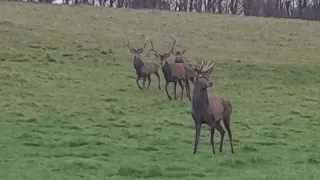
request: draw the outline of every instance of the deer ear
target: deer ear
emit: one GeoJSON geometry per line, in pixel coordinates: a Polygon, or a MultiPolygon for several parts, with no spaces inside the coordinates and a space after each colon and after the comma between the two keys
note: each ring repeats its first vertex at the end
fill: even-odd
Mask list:
{"type": "Polygon", "coordinates": [[[134,54],[135,54],[135,50],[132,48],[130,48],[130,52],[134,54]]]}
{"type": "Polygon", "coordinates": [[[186,51],[186,49],[184,49],[181,54],[183,55],[186,51]]]}
{"type": "Polygon", "coordinates": [[[165,53],[165,58],[166,58],[170,57],[170,53],[165,53]]]}
{"type": "Polygon", "coordinates": [[[140,50],[139,48],[137,52],[142,53],[143,51],[143,49],[141,47],[140,50]]]}

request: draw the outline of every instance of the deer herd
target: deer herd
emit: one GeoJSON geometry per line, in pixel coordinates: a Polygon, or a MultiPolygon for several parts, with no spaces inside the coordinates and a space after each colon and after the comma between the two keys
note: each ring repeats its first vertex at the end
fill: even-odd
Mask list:
{"type": "Polygon", "coordinates": [[[185,48],[182,52],[174,50],[176,42],[175,38],[172,35],[173,44],[171,48],[168,52],[160,52],[154,49],[154,43],[151,39],[146,38],[143,48],[139,47],[135,48],[130,48],[130,52],[134,54],[133,59],[133,63],[136,73],[136,82],[139,89],[144,89],[146,79],[148,79],[148,84],[147,89],[149,88],[151,81],[151,73],[158,77],[158,89],[161,90],[160,81],[159,68],[160,66],[165,80],[165,91],[169,99],[172,100],[172,98],[169,94],[167,89],[170,82],[174,83],[174,98],[177,99],[176,88],[178,82],[181,89],[180,101],[182,100],[185,88],[191,105],[191,115],[195,124],[195,132],[194,149],[193,154],[197,153],[197,149],[202,123],[207,124],[210,128],[210,141],[213,153],[215,154],[214,139],[214,135],[215,129],[219,132],[221,137],[219,151],[222,152],[222,147],[225,131],[219,122],[222,121],[228,133],[230,143],[231,153],[234,153],[232,139],[232,135],[230,127],[232,108],[230,101],[222,97],[212,96],[208,95],[207,89],[214,85],[210,78],[214,68],[215,63],[211,61],[204,66],[204,62],[195,64],[191,61],[189,61],[183,56],[186,51],[185,48]],[[151,47],[148,51],[153,51],[155,59],[160,60],[160,65],[156,61],[152,62],[143,62],[140,55],[144,50],[148,42],[150,42],[151,47]],[[193,90],[192,99],[190,93],[190,86],[189,81],[191,81],[194,87],[193,90]],[[174,55],[174,62],[168,62],[167,60],[171,54],[174,55]],[[143,87],[140,86],[139,81],[141,78],[143,81],[143,87]]]}

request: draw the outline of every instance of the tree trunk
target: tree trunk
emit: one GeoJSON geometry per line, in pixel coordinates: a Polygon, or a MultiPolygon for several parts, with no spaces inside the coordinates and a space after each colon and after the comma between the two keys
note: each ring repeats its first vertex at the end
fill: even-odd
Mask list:
{"type": "Polygon", "coordinates": [[[206,11],[207,12],[211,12],[212,2],[212,0],[207,0],[206,11]]]}
{"type": "Polygon", "coordinates": [[[218,5],[218,13],[221,14],[222,14],[222,1],[224,0],[219,0],[218,5]]]}
{"type": "Polygon", "coordinates": [[[189,12],[192,12],[193,8],[193,2],[194,4],[193,0],[190,0],[189,7],[189,12]]]}

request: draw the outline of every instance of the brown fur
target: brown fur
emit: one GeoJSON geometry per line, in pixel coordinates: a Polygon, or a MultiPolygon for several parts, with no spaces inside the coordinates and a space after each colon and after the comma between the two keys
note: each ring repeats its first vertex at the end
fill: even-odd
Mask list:
{"type": "Polygon", "coordinates": [[[159,66],[158,64],[154,62],[150,62],[144,63],[141,59],[140,55],[143,51],[144,47],[145,48],[148,41],[146,39],[146,41],[143,48],[130,48],[130,52],[134,54],[133,61],[133,65],[136,71],[136,82],[139,89],[144,89],[145,87],[146,78],[148,78],[149,83],[148,84],[147,89],[148,89],[151,83],[151,74],[155,74],[157,76],[158,80],[158,86],[159,90],[161,90],[160,81],[160,76],[158,72],[159,66]],[[140,86],[139,81],[142,77],[143,81],[143,88],[140,86]]]}
{"type": "Polygon", "coordinates": [[[157,72],[160,66],[159,65],[155,63],[148,62],[143,64],[145,65],[141,67],[141,72],[142,72],[147,75],[149,75],[155,72],[157,72]]]}
{"type": "Polygon", "coordinates": [[[185,73],[185,69],[183,65],[184,64],[170,63],[169,62],[169,66],[171,70],[171,76],[174,76],[178,78],[179,79],[184,79],[185,77],[184,78],[185,73]]]}
{"type": "Polygon", "coordinates": [[[167,62],[167,58],[170,57],[170,53],[165,53],[161,54],[156,51],[153,47],[153,43],[151,39],[150,41],[151,45],[151,49],[150,50],[154,51],[154,56],[160,60],[161,68],[164,75],[164,77],[166,81],[165,90],[167,95],[170,100],[172,99],[168,92],[167,88],[169,83],[171,82],[174,83],[174,89],[175,99],[177,99],[176,92],[176,86],[178,82],[181,88],[181,95],[180,99],[182,99],[184,90],[184,84],[185,82],[187,86],[186,90],[190,101],[190,93],[188,84],[186,82],[186,73],[184,65],[180,63],[169,63],[167,62]]]}
{"type": "Polygon", "coordinates": [[[222,119],[228,133],[230,141],[231,152],[234,153],[231,130],[230,127],[232,108],[230,101],[221,97],[209,96],[207,92],[207,88],[212,87],[214,83],[209,80],[209,76],[212,72],[214,63],[208,68],[204,71],[202,71],[203,63],[200,69],[196,68],[195,69],[196,74],[195,79],[195,85],[193,94],[192,105],[192,112],[191,114],[194,120],[196,133],[195,138],[193,155],[196,153],[200,135],[201,124],[207,124],[210,128],[211,135],[210,136],[210,140],[212,147],[213,154],[215,153],[214,142],[214,133],[216,128],[219,132],[221,137],[220,144],[219,152],[222,152],[222,146],[225,132],[220,123],[222,119]]]}
{"type": "MultiPolygon", "coordinates": [[[[177,63],[183,63],[185,65],[186,77],[186,84],[187,92],[189,91],[190,93],[190,89],[189,80],[194,84],[194,77],[195,73],[193,69],[190,65],[190,61],[189,61],[183,56],[186,51],[186,49],[185,48],[182,52],[178,50],[177,51],[173,50],[175,49],[176,40],[172,35],[171,37],[173,41],[173,44],[171,48],[170,53],[174,55],[174,62],[177,63]]],[[[191,100],[190,97],[189,95],[189,100],[191,100]]]]}

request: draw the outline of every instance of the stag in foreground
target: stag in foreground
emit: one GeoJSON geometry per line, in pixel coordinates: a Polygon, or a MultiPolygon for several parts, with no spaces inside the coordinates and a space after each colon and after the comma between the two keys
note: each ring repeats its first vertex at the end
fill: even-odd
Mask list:
{"type": "Polygon", "coordinates": [[[203,60],[200,67],[195,67],[194,69],[196,74],[195,77],[195,85],[193,93],[192,106],[192,111],[191,115],[194,120],[196,133],[195,136],[194,149],[193,154],[197,153],[197,148],[199,141],[201,126],[203,123],[209,125],[211,134],[210,137],[210,141],[212,146],[212,150],[215,155],[214,138],[214,133],[216,128],[219,132],[221,137],[220,144],[219,152],[222,152],[222,146],[224,138],[224,134],[225,132],[220,123],[221,120],[223,120],[224,125],[228,133],[229,139],[230,139],[231,153],[234,153],[231,130],[230,127],[232,108],[230,101],[226,99],[220,97],[212,96],[208,96],[207,88],[212,87],[214,83],[208,78],[213,71],[214,67],[214,62],[210,65],[208,63],[204,71],[203,68],[203,60]]]}
{"type": "MultiPolygon", "coordinates": [[[[152,40],[150,40],[151,47],[150,51],[152,51],[154,52],[154,56],[160,60],[160,63],[162,71],[164,75],[165,81],[166,79],[165,90],[167,95],[170,100],[172,99],[168,92],[167,88],[169,83],[172,82],[174,83],[174,89],[175,99],[177,99],[176,92],[176,86],[178,82],[181,88],[181,95],[180,99],[182,100],[184,89],[184,84],[186,81],[186,73],[184,65],[181,63],[169,63],[167,62],[167,58],[170,57],[170,53],[168,52],[162,53],[162,54],[157,52],[154,48],[154,45],[152,40]]],[[[189,99],[190,101],[190,94],[189,87],[186,88],[189,99]]]]}
{"type": "Polygon", "coordinates": [[[148,79],[148,84],[147,89],[148,89],[151,83],[151,79],[150,76],[151,74],[155,74],[157,76],[158,80],[158,86],[159,90],[161,90],[160,81],[160,76],[158,72],[159,66],[157,63],[153,62],[143,62],[140,56],[141,52],[142,53],[146,46],[148,41],[147,37],[144,45],[143,48],[139,47],[135,48],[130,48],[130,52],[134,54],[133,61],[133,65],[136,71],[136,82],[139,89],[144,89],[145,87],[145,82],[147,77],[148,79]],[[143,81],[143,88],[140,86],[139,81],[142,77],[143,81]]]}

